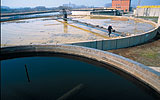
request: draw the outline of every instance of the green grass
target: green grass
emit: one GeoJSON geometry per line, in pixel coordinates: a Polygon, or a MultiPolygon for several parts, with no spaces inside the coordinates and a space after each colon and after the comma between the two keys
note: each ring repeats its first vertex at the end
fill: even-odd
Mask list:
{"type": "Polygon", "coordinates": [[[149,52],[145,52],[141,53],[141,55],[147,58],[154,59],[156,59],[158,57],[158,53],[156,52],[151,51],[149,52]]]}
{"type": "Polygon", "coordinates": [[[154,17],[153,15],[153,17],[147,16],[139,16],[136,18],[141,18],[146,20],[150,20],[156,22],[157,24],[158,20],[158,17],[154,17]]]}

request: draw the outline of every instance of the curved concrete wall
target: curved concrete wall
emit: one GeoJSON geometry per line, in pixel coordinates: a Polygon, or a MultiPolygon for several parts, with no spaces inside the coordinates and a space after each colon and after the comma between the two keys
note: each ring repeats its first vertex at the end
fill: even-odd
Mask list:
{"type": "MultiPolygon", "coordinates": [[[[130,17],[114,16],[108,16],[110,17],[114,17],[127,18],[133,20],[140,21],[151,24],[155,27],[154,29],[144,33],[139,34],[132,36],[128,36],[115,39],[106,40],[96,41],[90,41],[80,42],[74,43],[70,43],[70,45],[74,45],[83,46],[87,47],[94,48],[102,50],[106,50],[117,49],[122,48],[129,47],[141,44],[147,42],[149,40],[150,40],[156,36],[157,32],[159,27],[158,24],[155,23],[151,21],[141,19],[137,18],[130,17]]],[[[104,15],[104,16],[102,15],[103,17],[107,17],[104,15]]]]}
{"type": "Polygon", "coordinates": [[[1,60],[7,59],[9,56],[14,57],[24,57],[25,53],[28,53],[30,57],[31,56],[30,53],[34,54],[34,56],[39,55],[38,53],[45,53],[43,54],[49,56],[49,54],[54,53],[59,53],[75,55],[79,56],[93,59],[107,64],[111,65],[116,68],[133,76],[139,80],[143,82],[151,87],[160,94],[160,73],[153,70],[146,66],[131,60],[118,55],[100,50],[84,47],[79,46],[65,45],[32,45],[28,46],[23,46],[7,47],[1,48],[1,60]]]}

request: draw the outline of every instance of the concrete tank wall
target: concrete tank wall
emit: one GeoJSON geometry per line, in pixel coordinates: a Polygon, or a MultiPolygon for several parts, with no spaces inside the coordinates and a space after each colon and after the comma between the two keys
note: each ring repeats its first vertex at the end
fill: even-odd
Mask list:
{"type": "Polygon", "coordinates": [[[157,33],[157,30],[156,30],[154,31],[153,31],[149,33],[144,34],[135,36],[122,38],[118,39],[104,40],[98,41],[82,42],[75,43],[71,43],[71,45],[75,45],[88,47],[102,50],[109,50],[123,48],[128,47],[135,46],[139,44],[141,44],[148,41],[149,40],[155,37],[157,33]]]}
{"type": "Polygon", "coordinates": [[[73,43],[70,45],[75,45],[88,47],[102,50],[109,50],[122,48],[129,47],[144,43],[145,42],[146,42],[151,39],[155,37],[157,33],[157,31],[154,31],[146,34],[135,36],[129,37],[118,39],[105,40],[99,41],[83,42],[73,43]]]}
{"type": "Polygon", "coordinates": [[[127,17],[126,18],[134,20],[140,21],[151,24],[156,27],[154,28],[156,29],[151,30],[147,32],[132,36],[121,37],[121,38],[107,40],[93,41],[80,42],[76,43],[69,43],[72,45],[84,46],[87,47],[94,48],[102,50],[109,50],[122,48],[134,46],[144,43],[152,39],[156,36],[159,29],[160,29],[158,25],[155,23],[151,21],[141,19],[137,18],[127,17]]]}
{"type": "Polygon", "coordinates": [[[129,74],[130,75],[141,81],[147,85],[151,87],[160,94],[160,73],[155,71],[152,69],[144,65],[118,55],[104,51],[101,50],[84,47],[79,46],[67,45],[32,45],[28,46],[23,46],[7,47],[1,48],[1,60],[8,59],[8,57],[13,58],[31,56],[51,56],[58,53],[73,55],[84,57],[96,60],[110,65],[114,68],[119,69],[119,70],[129,74]]]}

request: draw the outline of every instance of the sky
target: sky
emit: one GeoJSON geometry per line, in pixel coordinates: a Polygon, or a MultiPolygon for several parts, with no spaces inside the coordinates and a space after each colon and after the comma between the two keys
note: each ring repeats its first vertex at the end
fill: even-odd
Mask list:
{"type": "MultiPolygon", "coordinates": [[[[69,2],[73,4],[80,5],[92,6],[101,7],[105,5],[106,3],[110,3],[113,1],[111,0],[1,0],[1,5],[4,6],[8,6],[12,8],[25,7],[32,7],[41,6],[52,7],[56,7],[60,6],[64,4],[68,4],[69,2]]],[[[160,0],[141,0],[141,5],[160,5],[160,0]]],[[[131,0],[131,4],[135,6],[137,5],[138,1],[139,0],[131,0]]]]}

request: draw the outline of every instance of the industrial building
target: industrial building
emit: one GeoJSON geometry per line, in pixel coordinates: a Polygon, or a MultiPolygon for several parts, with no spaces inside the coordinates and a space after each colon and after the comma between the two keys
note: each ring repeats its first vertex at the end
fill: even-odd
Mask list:
{"type": "Polygon", "coordinates": [[[93,11],[89,14],[94,15],[111,15],[120,16],[121,14],[117,9],[111,8],[97,8],[93,9],[93,11]]]}
{"type": "Polygon", "coordinates": [[[137,16],[144,16],[155,17],[159,17],[160,15],[160,5],[154,5],[152,6],[137,6],[136,10],[134,11],[134,15],[137,16]]]}
{"type": "Polygon", "coordinates": [[[121,10],[125,12],[129,12],[130,10],[131,0],[112,0],[112,8],[117,8],[115,9],[121,10]]]}

